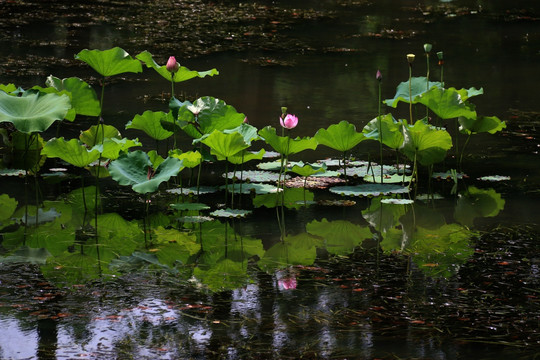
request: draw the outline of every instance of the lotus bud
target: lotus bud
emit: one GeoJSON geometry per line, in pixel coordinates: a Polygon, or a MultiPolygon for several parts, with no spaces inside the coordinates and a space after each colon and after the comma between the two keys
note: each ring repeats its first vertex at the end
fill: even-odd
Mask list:
{"type": "Polygon", "coordinates": [[[286,116],[287,112],[287,107],[281,107],[282,117],[283,118],[286,116]]]}
{"type": "Polygon", "coordinates": [[[166,66],[166,68],[169,72],[174,73],[175,73],[179,70],[180,66],[180,65],[176,60],[174,56],[170,56],[168,60],[166,66]]]}
{"type": "Polygon", "coordinates": [[[284,117],[280,117],[280,123],[282,127],[289,130],[294,128],[296,127],[298,123],[298,118],[294,115],[288,114],[283,118],[284,117]]]}
{"type": "Polygon", "coordinates": [[[244,124],[249,124],[248,117],[246,116],[243,121],[244,124]]]}
{"type": "Polygon", "coordinates": [[[425,53],[429,53],[432,49],[432,44],[427,43],[425,44],[424,45],[424,49],[425,53]]]}
{"type": "Polygon", "coordinates": [[[382,81],[382,74],[379,69],[378,71],[377,69],[376,76],[376,80],[380,81],[378,82],[382,81]]]}
{"type": "Polygon", "coordinates": [[[437,56],[439,60],[438,65],[441,66],[444,64],[443,56],[443,52],[441,51],[442,52],[437,52],[437,56]]]}
{"type": "Polygon", "coordinates": [[[407,54],[407,60],[409,64],[412,64],[415,58],[415,54],[407,54]]]}

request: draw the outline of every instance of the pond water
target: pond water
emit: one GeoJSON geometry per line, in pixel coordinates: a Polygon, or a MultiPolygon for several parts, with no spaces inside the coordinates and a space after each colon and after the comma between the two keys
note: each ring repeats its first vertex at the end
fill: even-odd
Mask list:
{"type": "MultiPolygon", "coordinates": [[[[86,64],[73,58],[83,49],[107,49],[118,45],[133,55],[147,49],[161,65],[173,54],[182,65],[199,71],[217,68],[221,74],[176,84],[176,97],[192,101],[201,96],[215,96],[247,116],[251,125],[261,129],[268,125],[278,128],[282,105],[300,118],[292,136],[313,136],[318,129],[346,120],[361,129],[378,114],[378,85],[374,74],[381,69],[383,99],[393,98],[397,85],[409,77],[406,53],[416,53],[413,76],[426,76],[423,43],[432,43],[431,78],[442,76],[434,52],[444,51],[444,83],[457,88],[483,87],[484,94],[473,98],[478,113],[506,120],[506,128],[495,134],[473,135],[461,164],[466,175],[455,182],[446,171],[457,167],[454,149],[432,170],[443,174],[430,180],[426,167],[421,169],[413,204],[408,195],[346,196],[327,190],[345,177],[332,177],[330,185],[311,180],[305,190],[303,179],[289,183],[282,206],[276,206],[276,194],[234,194],[234,208],[253,211],[246,218],[228,218],[210,214],[232,204],[223,191],[181,196],[178,185],[195,186],[197,170],[186,169],[148,198],[110,179],[101,179],[97,205],[95,181],[89,173],[49,158],[37,177],[1,176],[0,245],[0,359],[258,359],[335,358],[342,359],[407,358],[454,359],[535,358],[540,351],[539,249],[540,219],[539,116],[536,83],[540,75],[537,1],[521,0],[503,4],[486,1],[242,1],[88,1],[5,1],[0,8],[0,82],[28,88],[43,84],[50,73],[60,78],[79,76],[100,92],[99,76],[86,64]],[[210,209],[190,209],[185,203],[205,203],[210,209]],[[68,174],[53,168],[68,167],[68,174]]],[[[107,79],[103,112],[104,123],[115,126],[128,138],[138,137],[147,152],[156,143],[140,131],[124,128],[126,123],[146,110],[167,111],[171,85],[151,69],[107,79]]],[[[340,152],[322,146],[290,156],[290,160],[309,162],[330,158],[328,170],[340,170],[340,152]]],[[[204,165],[200,183],[205,186],[223,186],[224,162],[204,165]]],[[[68,140],[97,122],[95,118],[82,116],[59,127],[59,134],[68,140]]],[[[378,160],[378,143],[366,140],[352,150],[352,161],[378,160]]],[[[358,184],[366,172],[365,163],[350,163],[348,182],[358,184]]],[[[398,118],[409,117],[408,103],[382,109],[398,118]]],[[[191,138],[179,133],[177,141],[182,150],[191,150],[191,138]]],[[[10,168],[10,155],[4,147],[1,169],[10,168]]],[[[396,154],[385,148],[384,164],[393,164],[396,154]]],[[[57,135],[55,126],[41,135],[47,140],[57,135]]],[[[448,122],[448,132],[456,137],[454,123],[448,122]]],[[[164,156],[166,141],[158,145],[164,156]]],[[[250,162],[244,170],[257,170],[250,162]]]]}

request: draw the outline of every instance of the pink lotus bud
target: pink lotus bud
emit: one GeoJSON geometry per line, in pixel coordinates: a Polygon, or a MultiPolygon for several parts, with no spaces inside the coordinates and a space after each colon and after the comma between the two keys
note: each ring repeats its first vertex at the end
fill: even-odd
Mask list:
{"type": "Polygon", "coordinates": [[[287,129],[292,129],[296,127],[298,123],[298,119],[295,115],[287,114],[284,119],[282,118],[280,118],[280,122],[281,126],[287,129]]]}
{"type": "Polygon", "coordinates": [[[180,65],[176,60],[174,56],[171,56],[167,62],[166,67],[167,70],[172,73],[175,73],[179,70],[180,66],[180,65]]]}
{"type": "Polygon", "coordinates": [[[376,76],[376,80],[381,81],[382,81],[382,74],[379,69],[378,71],[377,69],[376,76]]]}
{"type": "Polygon", "coordinates": [[[248,117],[246,116],[243,121],[244,124],[249,124],[248,117]]]}

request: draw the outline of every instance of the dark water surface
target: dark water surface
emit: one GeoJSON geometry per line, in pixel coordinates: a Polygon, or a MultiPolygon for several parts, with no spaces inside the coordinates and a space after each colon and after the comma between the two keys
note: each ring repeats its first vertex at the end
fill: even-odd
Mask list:
{"type": "MultiPolygon", "coordinates": [[[[539,7],[536,1],[244,1],[0,1],[0,83],[13,83],[26,89],[43,83],[49,74],[62,78],[78,75],[100,90],[95,72],[72,56],[83,49],[122,47],[133,56],[146,49],[162,64],[173,54],[181,64],[196,70],[218,69],[221,75],[178,84],[176,96],[191,99],[207,94],[224,100],[246,115],[254,127],[277,126],[282,105],[301,119],[293,135],[312,136],[319,129],[346,119],[360,129],[377,115],[377,68],[383,73],[383,98],[393,98],[396,86],[409,77],[405,54],[415,52],[414,76],[425,76],[424,42],[433,43],[433,52],[444,51],[444,82],[457,88],[482,87],[485,94],[474,98],[478,113],[505,119],[508,128],[496,134],[474,136],[462,164],[468,177],[460,181],[455,192],[451,180],[436,180],[429,186],[426,173],[420,176],[420,194],[432,190],[442,198],[417,200],[414,205],[381,204],[378,198],[351,198],[357,203],[350,207],[318,205],[285,209],[286,238],[281,243],[275,208],[255,208],[251,218],[182,226],[176,219],[187,214],[171,212],[167,205],[178,199],[164,192],[152,199],[150,224],[158,241],[174,230],[175,242],[187,241],[182,253],[167,250],[184,265],[140,272],[134,270],[146,260],[132,258],[120,275],[110,273],[83,257],[67,260],[86,233],[72,224],[84,224],[78,179],[55,184],[40,180],[45,215],[39,229],[28,233],[27,244],[47,248],[56,258],[45,265],[0,263],[0,359],[293,359],[302,358],[333,359],[415,358],[428,359],[534,359],[540,351],[539,236],[540,215],[539,116],[537,82],[540,77],[539,7]],[[510,176],[509,180],[494,183],[476,179],[488,175],[510,176]]],[[[166,111],[171,85],[147,68],[142,74],[121,76],[108,80],[103,118],[130,138],[138,137],[148,149],[154,144],[135,130],[122,131],[126,122],[147,109],[166,111]]],[[[140,237],[144,200],[104,179],[100,226],[115,248],[103,247],[103,263],[135,249],[135,238],[140,237]]],[[[18,218],[24,217],[24,179],[1,177],[2,192],[19,201],[18,218]]],[[[4,257],[20,240],[24,228],[1,228],[0,253],[4,257]]],[[[316,152],[304,152],[291,160],[311,161],[341,155],[320,146],[316,152]]],[[[84,118],[62,128],[66,138],[74,137],[96,121],[84,118]]],[[[204,183],[222,184],[222,165],[205,168],[204,183]]],[[[362,161],[377,154],[378,146],[364,142],[352,154],[362,161]]],[[[315,200],[342,199],[321,189],[311,189],[315,200]]],[[[200,201],[214,205],[223,202],[223,193],[203,195],[200,201]]],[[[399,117],[408,117],[408,107],[382,109],[399,117]]],[[[431,77],[439,80],[440,70],[432,53],[431,77]]],[[[439,171],[447,170],[455,160],[452,151],[439,171]]],[[[241,197],[242,205],[253,208],[249,196],[241,197]]],[[[187,137],[181,139],[181,147],[190,148],[187,137]]],[[[385,160],[391,163],[394,155],[385,151],[385,160]]],[[[160,258],[161,263],[173,264],[171,259],[160,258]]]]}

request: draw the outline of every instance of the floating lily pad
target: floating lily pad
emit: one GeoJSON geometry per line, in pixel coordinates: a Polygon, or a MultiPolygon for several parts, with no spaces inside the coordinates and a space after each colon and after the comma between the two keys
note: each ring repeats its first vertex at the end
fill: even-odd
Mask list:
{"type": "Polygon", "coordinates": [[[185,223],[201,223],[205,222],[214,221],[215,219],[211,217],[207,216],[185,216],[177,218],[177,221],[185,223]]]}
{"type": "MultiPolygon", "coordinates": [[[[432,177],[436,179],[446,179],[451,180],[453,177],[453,175],[451,171],[446,171],[448,172],[436,172],[432,174],[432,177]]],[[[460,179],[467,178],[469,177],[465,174],[461,173],[456,173],[457,179],[460,179]]]]}
{"type": "MultiPolygon", "coordinates": [[[[285,186],[292,188],[300,188],[305,187],[309,189],[324,189],[332,185],[341,184],[346,182],[345,180],[337,177],[329,176],[311,176],[306,179],[302,177],[296,177],[285,181],[285,186]]],[[[325,172],[325,174],[329,172],[325,172]]]]}
{"type": "Polygon", "coordinates": [[[381,203],[386,204],[391,204],[402,205],[413,204],[414,202],[414,200],[406,199],[398,199],[388,198],[386,199],[381,199],[381,203]]]}
{"type": "Polygon", "coordinates": [[[490,181],[495,182],[502,181],[506,181],[511,179],[510,176],[494,175],[490,176],[487,176],[479,177],[478,180],[485,181],[490,181]]]}
{"type": "MultiPolygon", "coordinates": [[[[391,175],[386,174],[384,175],[383,176],[383,183],[401,183],[410,182],[411,178],[411,176],[404,176],[399,174],[395,174],[391,175]]],[[[374,178],[373,175],[366,175],[363,179],[364,181],[372,183],[380,183],[380,175],[376,175],[374,178]]]]}
{"type": "Polygon", "coordinates": [[[197,187],[179,188],[165,190],[169,193],[176,194],[190,195],[205,194],[214,193],[218,191],[219,190],[215,187],[207,186],[200,186],[198,190],[197,191],[197,187]]]}
{"type": "Polygon", "coordinates": [[[444,199],[444,197],[439,194],[435,193],[436,194],[423,194],[417,195],[415,199],[420,201],[439,200],[444,199]]]}
{"type": "Polygon", "coordinates": [[[21,177],[25,175],[26,173],[26,171],[21,169],[0,169],[0,176],[14,176],[21,177]]]}
{"type": "MultiPolygon", "coordinates": [[[[274,172],[264,171],[244,171],[242,174],[242,179],[245,181],[258,182],[262,183],[269,182],[277,182],[279,179],[279,174],[274,172]]],[[[229,172],[227,175],[230,180],[234,177],[239,178],[240,173],[229,172]]],[[[290,176],[282,175],[282,179],[288,178],[290,176]]],[[[222,175],[225,177],[225,174],[222,175]]]]}
{"type": "Polygon", "coordinates": [[[356,201],[350,200],[319,200],[316,204],[323,206],[334,206],[347,207],[356,205],[356,201]]]}
{"type": "Polygon", "coordinates": [[[275,158],[280,157],[280,153],[279,153],[275,151],[266,151],[263,156],[263,158],[275,158]]]}
{"type": "Polygon", "coordinates": [[[25,246],[18,249],[10,256],[4,258],[0,258],[0,263],[24,263],[41,264],[45,264],[47,259],[52,254],[45,248],[30,248],[25,246]]]}
{"type": "MultiPolygon", "coordinates": [[[[279,188],[273,185],[256,183],[244,183],[242,184],[234,184],[234,188],[232,184],[228,184],[228,191],[236,193],[249,194],[253,192],[256,194],[265,194],[276,193],[279,188]]],[[[220,189],[225,189],[225,186],[221,186],[220,189]]]]}
{"type": "Polygon", "coordinates": [[[391,184],[362,184],[364,185],[350,186],[339,186],[328,189],[334,193],[347,196],[376,196],[390,194],[408,193],[408,188],[397,185],[391,184]]]}
{"type": "Polygon", "coordinates": [[[223,209],[217,210],[209,214],[216,217],[234,218],[238,218],[245,217],[253,212],[249,210],[239,210],[227,208],[228,209],[223,209]]]}
{"type": "Polygon", "coordinates": [[[197,211],[209,209],[211,208],[207,205],[202,203],[177,203],[173,204],[170,204],[170,207],[176,210],[193,210],[197,211]]]}
{"type": "MultiPolygon", "coordinates": [[[[257,168],[264,170],[279,171],[281,167],[281,159],[280,161],[279,159],[271,162],[266,162],[257,164],[257,168]]],[[[289,161],[287,164],[287,168],[291,168],[295,166],[301,166],[302,162],[293,162],[289,161]]]]}

